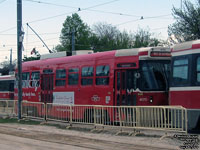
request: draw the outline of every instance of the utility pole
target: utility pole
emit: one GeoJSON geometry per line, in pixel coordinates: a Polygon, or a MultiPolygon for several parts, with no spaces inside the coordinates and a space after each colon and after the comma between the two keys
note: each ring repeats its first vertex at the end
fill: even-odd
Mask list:
{"type": "Polygon", "coordinates": [[[9,69],[11,73],[12,70],[12,47],[10,50],[10,66],[9,69]]]}
{"type": "Polygon", "coordinates": [[[18,71],[18,118],[20,121],[21,117],[21,111],[22,95],[22,50],[23,38],[24,32],[22,32],[22,0],[17,0],[17,57],[18,61],[17,59],[18,71]]]}
{"type": "Polygon", "coordinates": [[[73,27],[72,32],[72,54],[73,52],[74,50],[75,52],[75,31],[73,27]]]}

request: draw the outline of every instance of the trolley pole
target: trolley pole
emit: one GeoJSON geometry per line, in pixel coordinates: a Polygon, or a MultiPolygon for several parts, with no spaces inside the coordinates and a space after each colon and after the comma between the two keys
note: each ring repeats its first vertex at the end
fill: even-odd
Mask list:
{"type": "Polygon", "coordinates": [[[21,111],[22,107],[21,109],[22,97],[22,48],[23,38],[24,32],[22,32],[22,0],[17,0],[17,57],[18,73],[18,118],[20,121],[21,117],[21,111]]]}

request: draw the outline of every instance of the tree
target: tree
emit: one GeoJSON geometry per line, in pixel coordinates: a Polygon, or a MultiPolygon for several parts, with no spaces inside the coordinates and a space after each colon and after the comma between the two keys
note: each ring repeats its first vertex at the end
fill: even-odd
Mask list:
{"type": "Polygon", "coordinates": [[[91,38],[92,44],[92,48],[93,46],[94,51],[104,51],[118,49],[129,48],[130,42],[129,34],[125,31],[121,32],[116,27],[106,23],[98,23],[93,26],[93,37],[91,38]]]}
{"type": "Polygon", "coordinates": [[[16,64],[16,60],[14,61],[13,61],[12,65],[10,65],[10,61],[5,61],[1,63],[2,68],[0,68],[0,73],[3,75],[8,75],[10,71],[14,71],[15,69],[16,64]]]}
{"type": "Polygon", "coordinates": [[[172,12],[173,15],[176,22],[169,26],[168,29],[168,34],[170,38],[171,42],[175,43],[180,42],[192,40],[199,39],[200,37],[200,1],[198,0],[196,5],[193,4],[189,1],[185,0],[183,3],[183,8],[181,9],[173,7],[172,12]]]}
{"type": "Polygon", "coordinates": [[[162,42],[158,39],[152,37],[153,34],[148,31],[150,30],[146,29],[142,29],[140,28],[135,32],[137,33],[133,34],[133,43],[132,47],[137,48],[144,47],[153,46],[151,47],[156,46],[160,43],[162,42]]]}
{"type": "Polygon", "coordinates": [[[25,55],[23,59],[24,62],[27,61],[39,60],[41,56],[40,53],[35,49],[37,48],[33,48],[31,52],[31,55],[36,55],[34,56],[28,57],[25,55]]]}
{"type": "Polygon", "coordinates": [[[80,17],[77,13],[75,13],[71,15],[73,16],[67,16],[67,17],[64,23],[63,22],[63,27],[61,31],[60,40],[61,44],[58,45],[54,48],[58,51],[71,51],[72,43],[72,32],[76,33],[75,34],[75,50],[82,50],[91,49],[90,41],[91,33],[89,26],[82,21],[80,17]]]}

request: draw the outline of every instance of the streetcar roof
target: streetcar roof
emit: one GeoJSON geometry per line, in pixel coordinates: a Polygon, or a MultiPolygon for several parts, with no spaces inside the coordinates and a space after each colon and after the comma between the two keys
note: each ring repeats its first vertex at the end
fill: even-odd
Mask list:
{"type": "Polygon", "coordinates": [[[200,53],[200,40],[192,40],[194,41],[190,41],[182,43],[177,44],[173,47],[171,51],[173,56],[184,55],[186,55],[196,53],[200,53]]]}
{"type": "Polygon", "coordinates": [[[3,75],[1,76],[0,77],[0,81],[5,80],[15,80],[15,76],[13,75],[3,75]]]}

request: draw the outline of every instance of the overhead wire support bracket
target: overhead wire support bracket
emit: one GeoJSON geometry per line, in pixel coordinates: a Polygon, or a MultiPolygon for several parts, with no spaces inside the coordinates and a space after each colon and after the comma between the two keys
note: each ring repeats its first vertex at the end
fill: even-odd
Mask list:
{"type": "Polygon", "coordinates": [[[42,42],[48,50],[50,52],[48,53],[53,53],[53,51],[49,49],[49,48],[39,35],[35,32],[33,28],[27,23],[27,25],[37,36],[42,42]]]}

